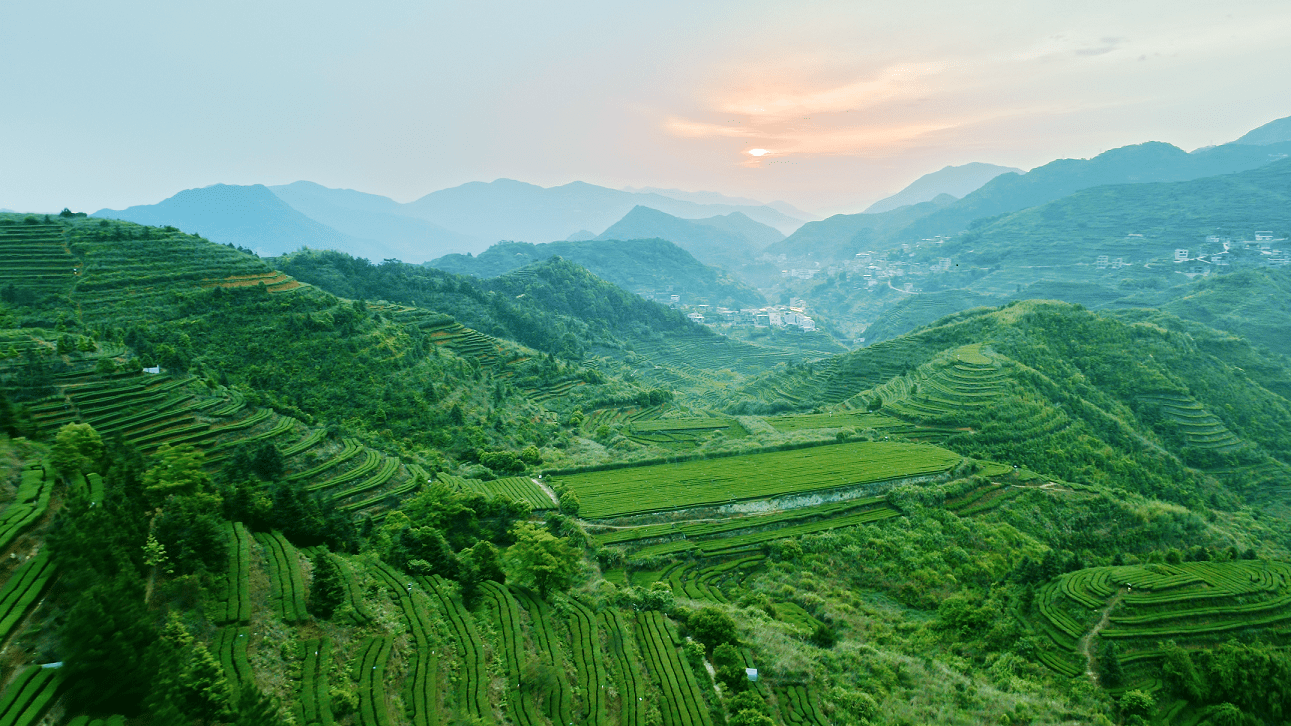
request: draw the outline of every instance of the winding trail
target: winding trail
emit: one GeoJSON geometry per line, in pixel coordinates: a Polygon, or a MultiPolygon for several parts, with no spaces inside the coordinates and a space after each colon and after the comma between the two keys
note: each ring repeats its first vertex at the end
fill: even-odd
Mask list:
{"type": "Polygon", "coordinates": [[[1080,639],[1080,650],[1086,659],[1086,665],[1085,674],[1095,686],[1099,685],[1098,675],[1095,669],[1096,657],[1093,652],[1092,641],[1109,623],[1111,611],[1120,603],[1127,589],[1121,588],[1102,612],[1099,622],[1085,635],[1080,639]]]}

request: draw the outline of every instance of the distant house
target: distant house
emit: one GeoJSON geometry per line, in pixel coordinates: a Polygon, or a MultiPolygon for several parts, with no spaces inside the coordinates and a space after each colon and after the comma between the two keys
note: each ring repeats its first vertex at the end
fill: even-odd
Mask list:
{"type": "Polygon", "coordinates": [[[151,367],[142,368],[142,372],[148,374],[160,374],[161,371],[160,366],[155,366],[151,367]]]}
{"type": "Polygon", "coordinates": [[[687,318],[694,322],[700,324],[704,324],[705,318],[702,314],[695,312],[687,314],[687,318]]]}
{"type": "Polygon", "coordinates": [[[680,295],[674,294],[670,296],[670,303],[674,305],[679,304],[680,300],[680,295]]]}
{"type": "Polygon", "coordinates": [[[1106,269],[1109,265],[1109,255],[1099,255],[1096,259],[1096,265],[1097,269],[1106,269]]]}
{"type": "Polygon", "coordinates": [[[1187,249],[1176,249],[1174,252],[1174,262],[1179,263],[1188,261],[1189,257],[1187,249]]]}
{"type": "Polygon", "coordinates": [[[754,323],[755,327],[769,327],[771,323],[769,314],[764,312],[759,312],[754,317],[754,323]]]}
{"type": "Polygon", "coordinates": [[[1272,241],[1274,238],[1274,233],[1271,231],[1255,231],[1255,241],[1272,241]]]}

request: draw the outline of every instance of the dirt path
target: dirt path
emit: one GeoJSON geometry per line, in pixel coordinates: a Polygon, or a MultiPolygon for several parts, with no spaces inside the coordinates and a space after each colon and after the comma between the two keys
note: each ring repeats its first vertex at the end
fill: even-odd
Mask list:
{"type": "Polygon", "coordinates": [[[1085,675],[1092,681],[1095,686],[1099,685],[1098,675],[1095,669],[1096,657],[1093,652],[1092,641],[1109,623],[1111,611],[1119,604],[1127,590],[1122,587],[1102,612],[1100,620],[1080,641],[1080,649],[1086,660],[1085,675]]]}
{"type": "Polygon", "coordinates": [[[553,504],[559,507],[559,500],[554,491],[540,480],[531,478],[531,481],[539,487],[551,500],[553,504]]]}

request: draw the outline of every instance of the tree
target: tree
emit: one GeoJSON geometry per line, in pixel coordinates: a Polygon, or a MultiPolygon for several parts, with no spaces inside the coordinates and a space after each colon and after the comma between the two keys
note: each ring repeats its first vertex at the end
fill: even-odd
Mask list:
{"type": "Polygon", "coordinates": [[[566,489],[559,497],[559,511],[564,514],[574,517],[578,516],[581,506],[580,500],[572,490],[566,489]]]}
{"type": "Polygon", "coordinates": [[[775,726],[775,722],[766,714],[758,710],[750,709],[745,709],[737,713],[729,719],[728,726],[775,726]]]}
{"type": "Polygon", "coordinates": [[[68,689],[68,702],[78,709],[94,715],[135,712],[154,675],[148,668],[152,661],[146,654],[156,637],[143,601],[144,591],[138,577],[122,575],[78,593],[59,630],[68,689]]]}
{"type": "Polygon", "coordinates": [[[328,552],[320,550],[312,558],[313,569],[312,580],[309,591],[307,607],[310,612],[321,619],[330,619],[336,608],[345,600],[341,574],[337,565],[328,552]]]}
{"type": "Polygon", "coordinates": [[[179,690],[185,714],[196,719],[202,724],[225,720],[230,710],[230,687],[220,663],[202,643],[195,643],[191,648],[190,660],[184,676],[180,679],[179,690]]]}
{"type": "MultiPolygon", "coordinates": [[[[742,656],[736,646],[729,643],[724,643],[714,648],[712,660],[717,680],[727,687],[730,692],[734,693],[748,689],[748,680],[742,656]]],[[[733,713],[739,709],[731,708],[733,713]]]]}
{"type": "Polygon", "coordinates": [[[530,445],[522,451],[520,457],[521,461],[527,465],[532,466],[536,466],[542,463],[542,458],[539,449],[534,445],[530,445]]]}
{"type": "Polygon", "coordinates": [[[1119,648],[1115,642],[1108,641],[1103,644],[1098,660],[1100,684],[1108,688],[1116,688],[1124,682],[1124,674],[1119,654],[1119,648]]]}
{"type": "Polygon", "coordinates": [[[232,722],[233,726],[286,726],[280,714],[278,700],[261,692],[253,685],[246,682],[239,691],[235,710],[236,715],[232,722]]]}
{"type": "Polygon", "coordinates": [[[51,460],[57,470],[66,476],[71,476],[77,473],[87,473],[96,468],[106,451],[100,435],[87,423],[69,423],[60,428],[51,451],[51,460]]]}
{"type": "Polygon", "coordinates": [[[517,584],[535,589],[544,597],[553,589],[565,589],[572,583],[581,559],[579,552],[565,540],[556,537],[546,530],[528,522],[516,523],[511,532],[516,542],[508,549],[504,561],[508,580],[517,584]]]}
{"type": "Polygon", "coordinates": [[[202,452],[190,444],[183,444],[174,447],[164,443],[153,456],[154,464],[144,475],[145,492],[151,504],[158,505],[171,495],[190,495],[200,491],[211,481],[203,469],[204,459],[202,452]]]}
{"type": "Polygon", "coordinates": [[[715,607],[709,606],[701,609],[691,615],[687,624],[694,638],[703,643],[711,650],[722,644],[738,646],[739,640],[736,625],[730,616],[724,611],[715,607]]]}
{"type": "Polygon", "coordinates": [[[1138,716],[1146,719],[1150,717],[1154,711],[1156,706],[1155,698],[1150,693],[1137,689],[1127,691],[1121,697],[1119,703],[1122,713],[1127,716],[1138,716]]]}

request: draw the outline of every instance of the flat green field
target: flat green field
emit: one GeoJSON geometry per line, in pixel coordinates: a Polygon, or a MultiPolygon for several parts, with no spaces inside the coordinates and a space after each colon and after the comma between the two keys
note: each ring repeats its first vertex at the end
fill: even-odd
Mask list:
{"type": "Polygon", "coordinates": [[[960,463],[961,456],[937,446],[899,442],[861,442],[766,453],[555,476],[552,480],[574,489],[580,500],[583,517],[600,518],[716,504],[883,481],[890,479],[941,473],[960,463]]]}

